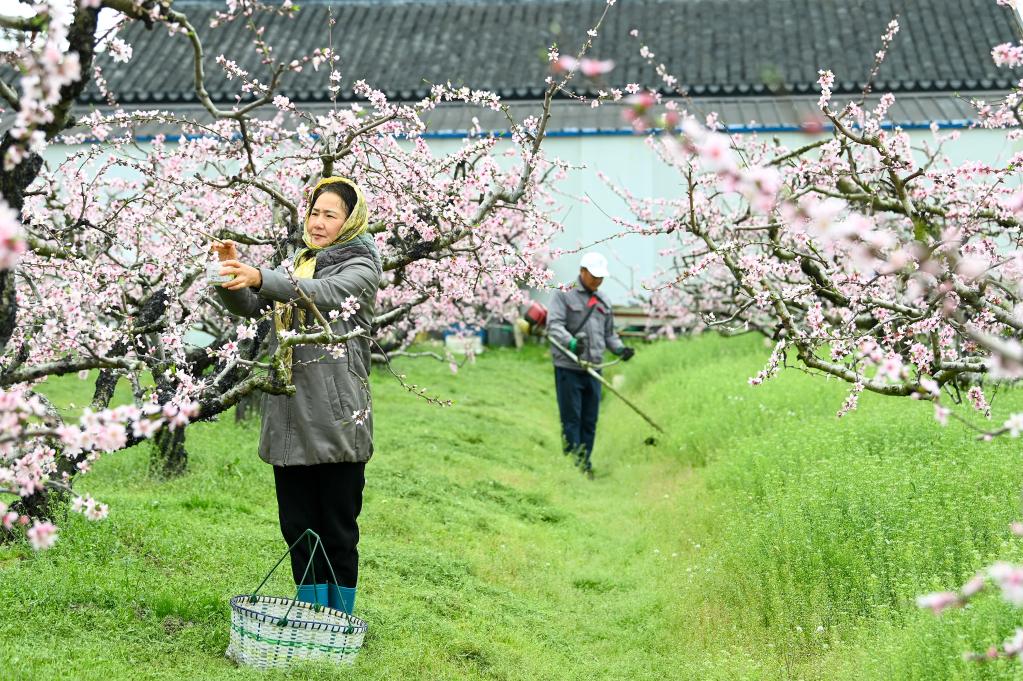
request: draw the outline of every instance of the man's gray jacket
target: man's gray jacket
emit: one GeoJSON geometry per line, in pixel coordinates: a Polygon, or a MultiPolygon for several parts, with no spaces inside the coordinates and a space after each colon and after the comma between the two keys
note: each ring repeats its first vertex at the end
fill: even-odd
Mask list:
{"type": "MultiPolygon", "coordinates": [[[[602,362],[605,349],[619,356],[625,347],[614,329],[613,313],[609,299],[601,292],[589,293],[578,279],[571,289],[564,291],[556,291],[550,303],[547,318],[548,335],[567,348],[572,338],[586,334],[584,350],[580,359],[594,363],[602,362]]],[[[552,344],[551,349],[554,366],[583,372],[581,367],[552,344]]]]}

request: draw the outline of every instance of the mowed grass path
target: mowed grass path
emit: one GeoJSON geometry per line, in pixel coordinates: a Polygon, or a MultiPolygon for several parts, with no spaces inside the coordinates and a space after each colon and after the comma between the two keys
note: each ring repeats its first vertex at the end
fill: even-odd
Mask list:
{"type": "MultiPolygon", "coordinates": [[[[1005,661],[982,667],[961,661],[960,651],[1002,640],[1023,617],[991,596],[939,620],[911,605],[915,593],[956,586],[994,558],[1023,559],[1007,528],[1020,514],[1019,491],[1023,476],[1017,439],[978,444],[962,426],[937,427],[926,404],[864,395],[859,411],[842,420],[834,418],[847,387],[793,372],[754,390],[745,384],[768,354],[760,340],[705,338],[642,348],[634,361],[620,369],[627,391],[670,431],[649,443],[650,429],[611,396],[605,400],[595,456],[597,478],[587,482],[561,456],[551,368],[539,350],[489,352],[454,377],[440,364],[405,360],[399,370],[456,406],[442,410],[410,396],[382,371],[373,377],[378,452],[368,468],[357,613],[369,621],[370,634],[354,668],[312,666],[268,674],[237,667],[222,657],[228,641],[229,597],[253,589],[284,549],[278,533],[271,470],[254,455],[259,427],[226,419],[189,430],[190,473],[163,484],[147,478],[145,446],[107,457],[78,486],[112,505],[110,519],[98,524],[71,516],[55,549],[35,556],[21,546],[0,547],[0,679],[512,679],[1015,678],[1021,667],[1005,661]]],[[[49,393],[63,404],[88,400],[87,382],[54,381],[49,393]]],[[[1020,393],[1003,393],[995,399],[996,420],[1023,406],[1020,393]]],[[[282,569],[267,590],[284,596],[294,587],[282,569]]]]}

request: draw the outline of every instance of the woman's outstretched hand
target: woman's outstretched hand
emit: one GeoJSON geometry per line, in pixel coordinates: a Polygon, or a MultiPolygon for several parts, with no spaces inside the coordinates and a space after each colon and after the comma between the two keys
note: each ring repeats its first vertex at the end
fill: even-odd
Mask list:
{"type": "Polygon", "coordinates": [[[222,287],[229,290],[237,290],[249,287],[259,289],[262,283],[261,273],[258,269],[240,262],[236,259],[221,261],[221,275],[233,275],[233,279],[222,284],[222,287]]]}

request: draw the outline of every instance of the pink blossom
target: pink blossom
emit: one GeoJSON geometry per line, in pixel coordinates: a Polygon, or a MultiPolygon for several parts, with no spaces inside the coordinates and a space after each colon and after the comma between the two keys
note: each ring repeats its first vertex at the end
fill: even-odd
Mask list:
{"type": "Polygon", "coordinates": [[[934,379],[924,376],[919,379],[919,388],[929,397],[938,397],[940,394],[940,388],[938,383],[934,379]]]}
{"type": "Polygon", "coordinates": [[[105,47],[107,52],[115,62],[126,63],[132,59],[132,47],[124,41],[119,38],[111,38],[105,47]]]}
{"type": "Polygon", "coordinates": [[[1014,68],[1023,64],[1023,46],[1009,43],[1004,43],[998,45],[993,48],[991,54],[995,65],[1001,67],[1014,68]]]}
{"type": "Polygon", "coordinates": [[[964,598],[969,598],[980,592],[984,587],[986,583],[986,576],[983,574],[978,574],[972,578],[962,587],[961,592],[964,598]]]}
{"type": "Polygon", "coordinates": [[[84,497],[77,497],[73,500],[71,508],[76,512],[81,513],[91,520],[101,520],[108,516],[109,509],[107,505],[98,502],[90,496],[84,497]]]}
{"type": "Polygon", "coordinates": [[[731,140],[725,135],[711,132],[706,134],[703,139],[695,143],[695,149],[705,167],[712,171],[733,171],[737,166],[731,148],[731,140]]]}
{"type": "Polygon", "coordinates": [[[964,279],[970,281],[975,279],[986,272],[990,267],[990,262],[986,257],[979,255],[970,255],[961,258],[957,266],[957,273],[964,279]]]}
{"type": "Polygon", "coordinates": [[[612,60],[598,60],[583,58],[579,64],[580,70],[584,76],[593,77],[609,73],[615,68],[615,62],[612,60]]]}
{"type": "Polygon", "coordinates": [[[1023,629],[1017,628],[1015,631],[1014,635],[1003,644],[1003,651],[1006,655],[1011,657],[1018,656],[1023,652],[1023,629]]]}
{"type": "Polygon", "coordinates": [[[165,422],[161,419],[141,418],[133,424],[133,435],[137,437],[149,438],[156,434],[165,422]]]}
{"type": "Polygon", "coordinates": [[[828,233],[839,216],[846,208],[846,204],[841,200],[833,198],[826,198],[822,200],[815,200],[806,202],[805,211],[810,229],[821,234],[828,233]]]}
{"type": "Polygon", "coordinates": [[[1023,211],[1023,191],[1013,193],[1012,195],[1001,201],[1002,206],[1013,213],[1018,214],[1023,211]]]}
{"type": "Polygon", "coordinates": [[[830,101],[832,94],[832,89],[835,78],[834,74],[829,70],[820,70],[818,82],[821,88],[821,96],[818,102],[818,108],[824,109],[830,101]]]}
{"type": "Polygon", "coordinates": [[[18,214],[0,198],[0,270],[8,269],[14,266],[25,251],[25,242],[21,234],[21,226],[18,214]]]}
{"type": "Polygon", "coordinates": [[[929,594],[917,597],[916,601],[917,607],[930,609],[934,614],[938,614],[951,607],[960,605],[959,595],[955,592],[936,592],[929,594]]]}
{"type": "Polygon", "coordinates": [[[36,520],[32,527],[27,530],[26,535],[33,549],[38,550],[43,550],[52,547],[57,540],[57,527],[48,521],[40,521],[36,520]]]}
{"type": "Polygon", "coordinates": [[[1014,413],[1004,422],[1003,427],[1007,430],[1011,437],[1018,437],[1023,430],[1023,413],[1014,413]]]}
{"type": "Polygon", "coordinates": [[[930,347],[922,343],[918,342],[912,345],[909,349],[909,353],[910,357],[913,362],[921,372],[929,370],[934,360],[934,354],[930,347]]]}
{"type": "Polygon", "coordinates": [[[904,367],[901,357],[898,353],[893,352],[889,352],[886,356],[884,360],[878,368],[877,377],[884,380],[897,381],[902,379],[904,367]]]}
{"type": "Polygon", "coordinates": [[[982,413],[987,417],[990,418],[991,413],[990,406],[985,397],[982,389],[978,386],[972,386],[968,391],[968,397],[971,403],[976,410],[982,413]]]}
{"type": "Polygon", "coordinates": [[[552,69],[556,72],[573,72],[579,68],[580,61],[574,57],[568,55],[564,55],[558,57],[553,63],[552,69]]]}
{"type": "Polygon", "coordinates": [[[1003,598],[1016,607],[1023,607],[1023,568],[1004,562],[997,562],[988,569],[989,576],[1001,588],[1003,598]]]}

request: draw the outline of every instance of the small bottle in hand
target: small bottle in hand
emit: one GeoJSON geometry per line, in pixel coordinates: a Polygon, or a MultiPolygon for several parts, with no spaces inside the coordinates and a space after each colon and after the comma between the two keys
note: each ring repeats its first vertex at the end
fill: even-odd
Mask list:
{"type": "Polygon", "coordinates": [[[215,241],[211,246],[211,256],[206,265],[206,277],[208,282],[212,285],[221,285],[233,279],[235,275],[225,274],[221,274],[222,264],[223,261],[238,259],[238,251],[233,241],[215,241]]]}

